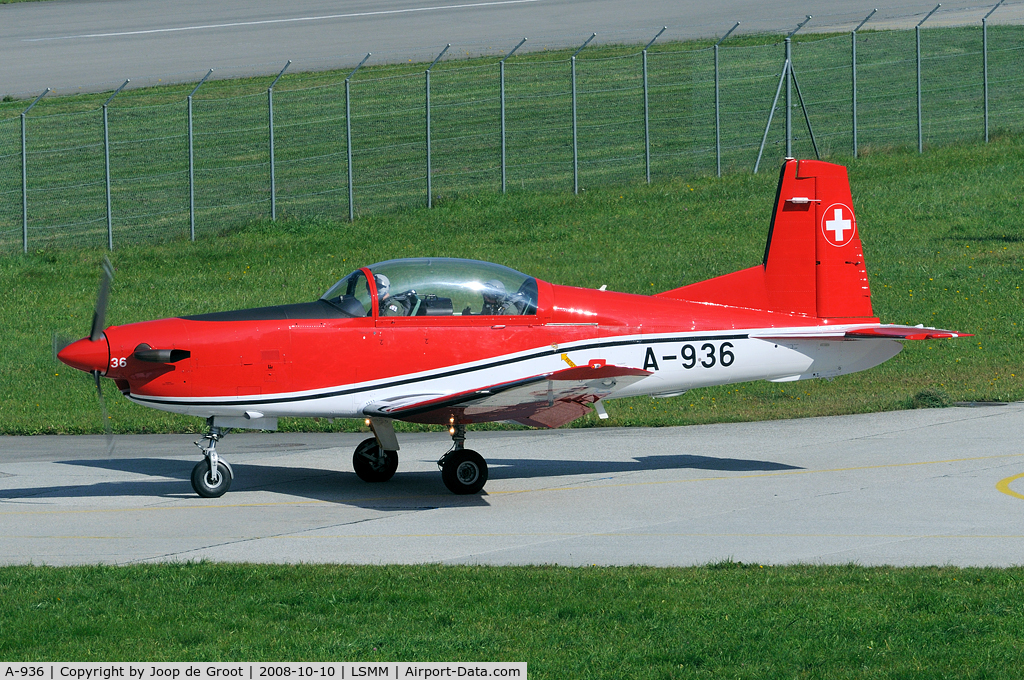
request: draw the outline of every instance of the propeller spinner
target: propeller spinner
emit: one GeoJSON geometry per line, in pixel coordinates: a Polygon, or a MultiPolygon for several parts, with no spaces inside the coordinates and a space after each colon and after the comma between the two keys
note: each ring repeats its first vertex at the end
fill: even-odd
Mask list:
{"type": "Polygon", "coordinates": [[[94,379],[108,442],[108,449],[112,454],[113,446],[112,434],[100,380],[107,370],[109,359],[109,345],[103,331],[111,284],[114,273],[108,258],[104,258],[99,289],[89,336],[69,344],[58,352],[57,358],[68,366],[91,373],[94,379]]]}
{"type": "Polygon", "coordinates": [[[109,345],[103,333],[105,318],[113,275],[113,269],[108,259],[104,258],[99,289],[89,336],[69,344],[57,353],[57,358],[71,368],[93,373],[98,385],[99,377],[105,373],[109,360],[109,345]]]}

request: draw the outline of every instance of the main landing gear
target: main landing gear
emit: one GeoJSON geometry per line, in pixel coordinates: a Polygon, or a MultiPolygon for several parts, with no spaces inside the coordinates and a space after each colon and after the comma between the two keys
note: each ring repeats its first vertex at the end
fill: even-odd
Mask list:
{"type": "Polygon", "coordinates": [[[398,468],[398,452],[393,450],[384,450],[376,438],[372,437],[361,442],[356,448],[353,455],[353,467],[358,477],[364,481],[373,483],[380,482],[386,482],[392,478],[398,468]]]}
{"type": "Polygon", "coordinates": [[[223,437],[221,429],[213,426],[213,419],[209,418],[210,432],[194,444],[203,452],[204,460],[197,463],[192,472],[191,477],[192,487],[199,496],[206,498],[217,498],[226,493],[230,487],[233,476],[233,470],[228,462],[220,460],[216,450],[217,442],[223,437]],[[206,441],[210,441],[208,446],[202,445],[206,441]]]}
{"type": "Polygon", "coordinates": [[[441,471],[442,480],[447,488],[452,492],[459,495],[475,494],[483,488],[488,478],[488,469],[485,461],[482,456],[475,451],[464,448],[465,437],[465,424],[452,424],[452,430],[453,446],[437,463],[441,471]]]}
{"type": "MultiPolygon", "coordinates": [[[[482,490],[488,478],[487,464],[481,455],[464,447],[466,436],[465,425],[452,422],[450,432],[454,443],[452,447],[438,462],[443,483],[451,492],[461,495],[475,494],[482,490]]],[[[392,478],[398,467],[397,439],[390,420],[373,418],[370,423],[375,435],[361,442],[356,448],[353,455],[353,467],[358,477],[367,482],[385,482],[392,478]]]]}

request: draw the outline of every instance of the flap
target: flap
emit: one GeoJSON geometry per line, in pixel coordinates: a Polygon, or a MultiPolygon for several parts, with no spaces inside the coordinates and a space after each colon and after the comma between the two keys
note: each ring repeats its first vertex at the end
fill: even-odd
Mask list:
{"type": "Polygon", "coordinates": [[[368,404],[364,409],[366,416],[384,417],[423,423],[450,424],[453,417],[457,423],[477,423],[509,420],[532,426],[555,427],[571,421],[587,413],[589,405],[650,375],[649,371],[633,368],[612,366],[596,361],[586,366],[579,366],[499,384],[480,387],[449,395],[415,395],[401,396],[368,404]]]}

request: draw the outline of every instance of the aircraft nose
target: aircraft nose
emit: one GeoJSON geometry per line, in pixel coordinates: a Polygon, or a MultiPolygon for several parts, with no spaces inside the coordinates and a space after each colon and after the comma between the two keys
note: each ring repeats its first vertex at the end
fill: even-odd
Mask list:
{"type": "Polygon", "coordinates": [[[69,366],[87,372],[99,371],[101,374],[106,372],[109,360],[109,345],[106,337],[104,334],[99,340],[93,341],[88,338],[84,338],[74,342],[66,347],[58,353],[58,359],[69,366]]]}

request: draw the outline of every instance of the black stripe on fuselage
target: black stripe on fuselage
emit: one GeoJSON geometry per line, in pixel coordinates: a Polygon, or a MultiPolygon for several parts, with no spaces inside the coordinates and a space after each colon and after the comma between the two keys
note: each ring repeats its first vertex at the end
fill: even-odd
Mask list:
{"type": "Polygon", "coordinates": [[[229,321],[263,321],[286,320],[317,320],[358,318],[344,312],[323,299],[312,302],[262,307],[205,314],[179,317],[186,320],[218,322],[229,321]]]}
{"type": "Polygon", "coordinates": [[[316,400],[341,396],[374,390],[385,389],[487,370],[497,367],[564,353],[623,346],[688,342],[732,340],[748,339],[748,334],[738,334],[709,335],[697,336],[682,336],[652,339],[611,340],[555,349],[548,349],[525,356],[490,362],[484,365],[447,371],[430,375],[413,378],[405,378],[382,384],[337,390],[302,396],[230,401],[181,400],[142,397],[134,394],[129,396],[135,402],[171,405],[225,407],[223,406],[259,405],[316,400]]]}

